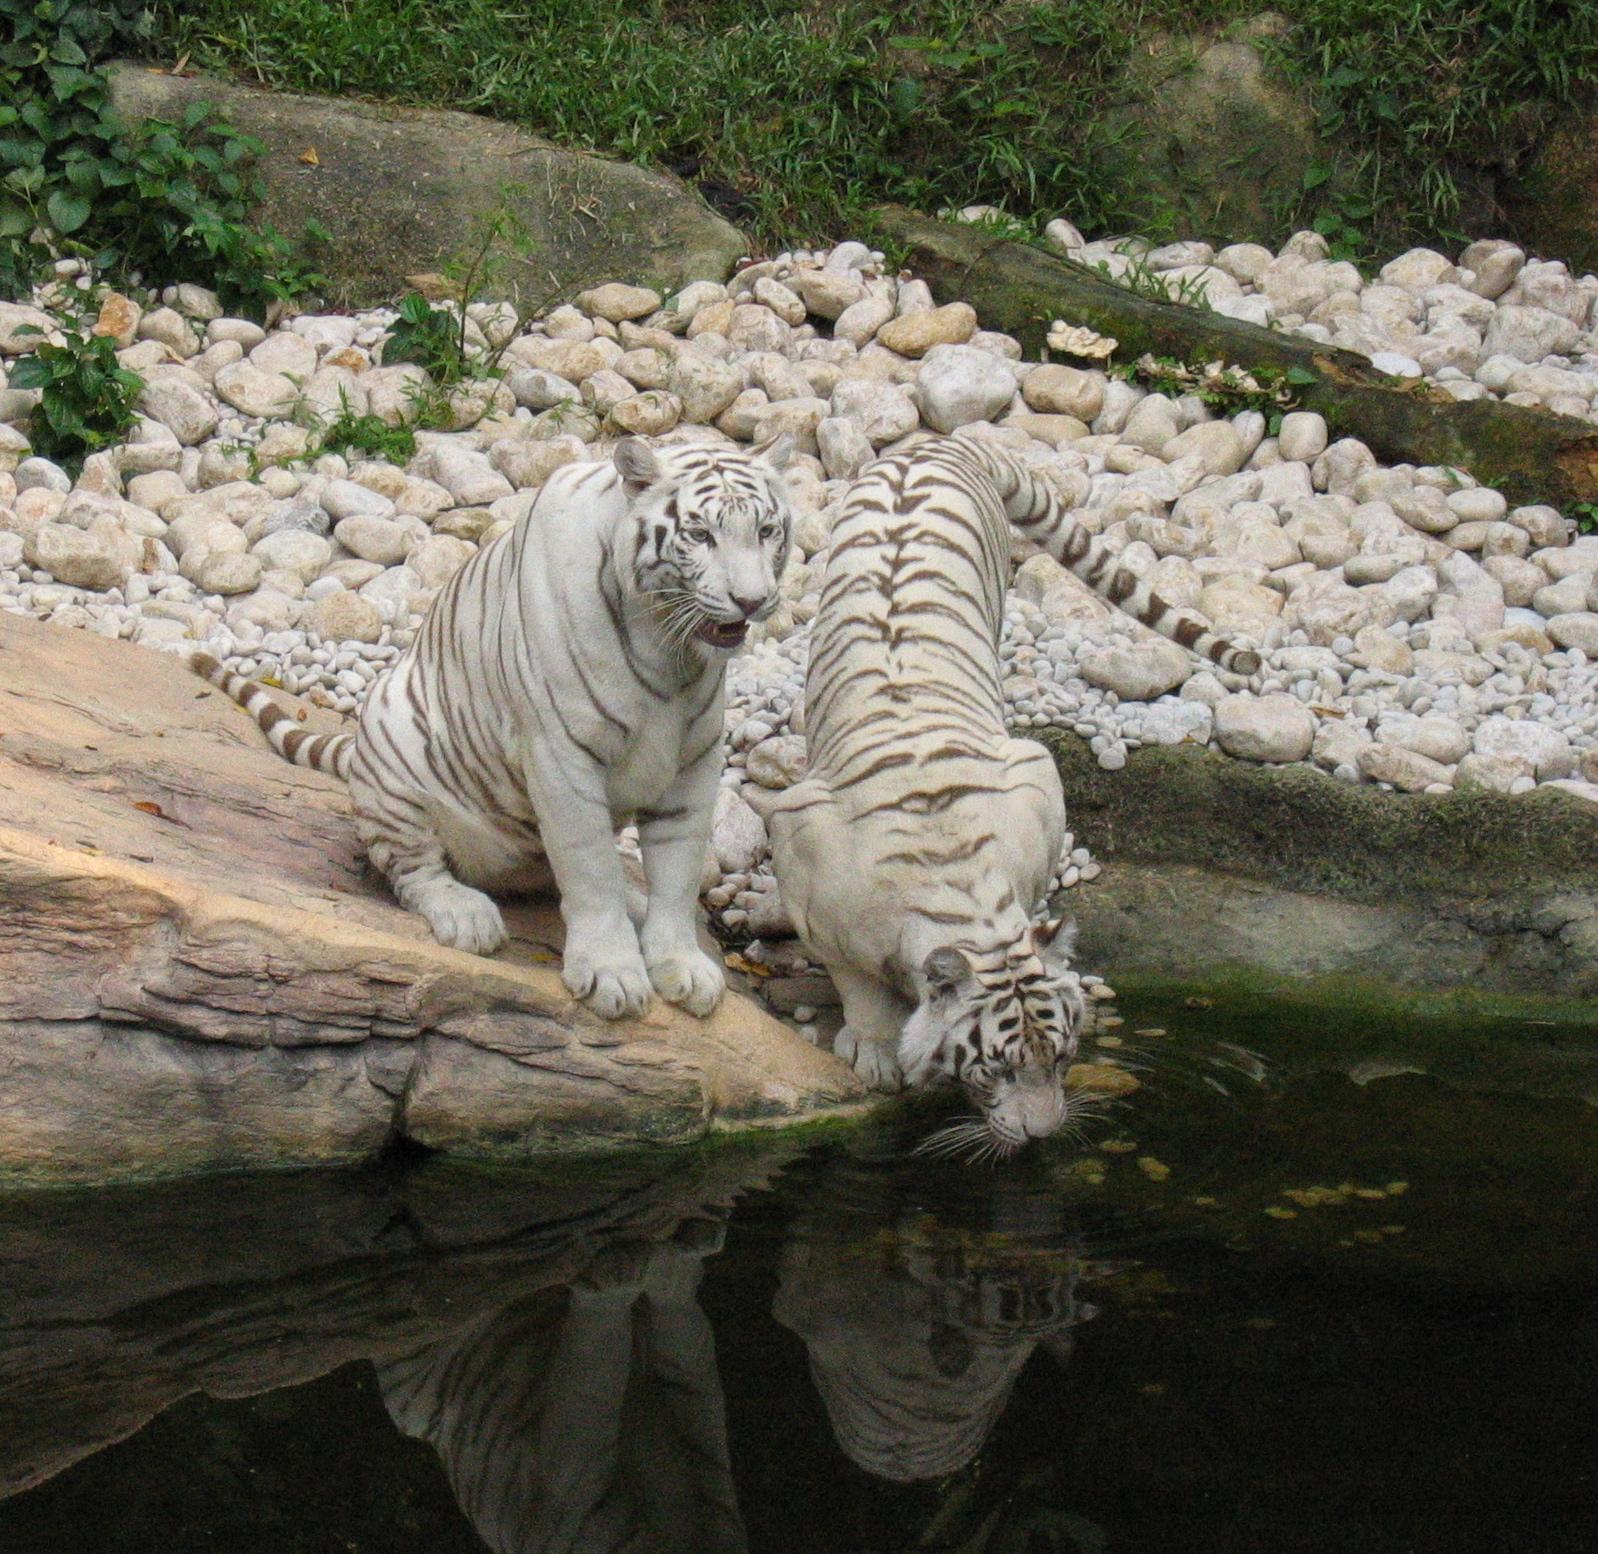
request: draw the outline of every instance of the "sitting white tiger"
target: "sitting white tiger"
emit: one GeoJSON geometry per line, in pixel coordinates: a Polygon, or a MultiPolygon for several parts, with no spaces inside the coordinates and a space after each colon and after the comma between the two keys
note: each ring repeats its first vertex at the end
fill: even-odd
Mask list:
{"type": "Polygon", "coordinates": [[[800,937],[839,987],[846,1024],[835,1047],[870,1084],[887,1089],[945,1074],[966,1084],[1001,1151],[1058,1130],[1069,1113],[1062,1077],[1076,1048],[1082,996],[1069,964],[1070,935],[1032,925],[1064,836],[1065,810],[1058,772],[1044,747],[1006,732],[998,645],[1014,533],[1036,543],[1126,612],[1233,672],[1254,674],[1259,659],[1158,598],[1074,519],[1054,492],[1009,454],[988,444],[954,438],[929,440],[870,465],[847,496],[837,518],[811,641],[806,694],[807,778],[766,804],[776,875],[800,937]]]}
{"type": "Polygon", "coordinates": [[[440,943],[489,954],[507,937],[499,908],[479,887],[524,888],[555,878],[567,931],[562,974],[568,988],[604,1018],[636,1017],[646,1008],[651,990],[701,1016],[713,1010],[723,990],[723,970],[696,944],[696,896],[721,768],[725,665],[753,623],[772,613],[791,544],[792,518],[780,473],[792,448],[784,437],[756,451],[621,442],[613,461],[560,468],[514,527],[482,550],[443,587],[408,652],[371,688],[353,735],[311,735],[275,704],[265,689],[196,654],[191,665],[249,711],[285,759],[347,778],[361,841],[403,906],[424,916],[440,943]],[[649,893],[640,925],[630,919],[615,830],[636,819],[649,893]]]}

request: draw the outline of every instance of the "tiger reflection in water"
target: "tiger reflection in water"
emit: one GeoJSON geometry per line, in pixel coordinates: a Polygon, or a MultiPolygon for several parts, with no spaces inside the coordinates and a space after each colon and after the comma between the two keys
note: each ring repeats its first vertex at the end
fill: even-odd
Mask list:
{"type": "MultiPolygon", "coordinates": [[[[599,1250],[570,1284],[541,1288],[497,1307],[448,1337],[376,1367],[387,1409],[401,1431],[433,1445],[463,1510],[493,1554],[743,1554],[748,1544],[734,1489],[714,1339],[698,1300],[704,1259],[722,1250],[725,1205],[706,1205],[662,1239],[622,1239],[599,1250]]],[[[775,1318],[802,1338],[836,1438],[847,1455],[867,1471],[901,1483],[946,1475],[967,1465],[983,1445],[1029,1357],[1041,1345],[1062,1363],[1071,1354],[1071,1327],[1095,1313],[1074,1296],[1083,1261],[1036,1196],[984,1202],[980,1228],[958,1227],[906,1202],[901,1186],[847,1160],[836,1160],[813,1187],[780,1255],[775,1318]]]]}
{"type": "Polygon", "coordinates": [[[1013,1384],[1040,1345],[1062,1366],[1073,1350],[1072,1326],[1096,1315],[1096,1308],[1075,1298],[1075,1283],[1084,1266],[1074,1245],[1029,1245],[1007,1237],[943,1228],[929,1216],[905,1215],[887,1236],[867,1233],[858,1222],[817,1210],[789,1241],[782,1255],[774,1315],[805,1342],[811,1372],[841,1449],[862,1469],[891,1481],[908,1482],[952,1474],[974,1459],[1006,1406],[1013,1384]]]}
{"type": "Polygon", "coordinates": [[[710,1326],[696,1299],[704,1257],[720,1249],[722,1226],[712,1220],[685,1221],[671,1240],[622,1242],[604,1249],[570,1286],[545,1290],[510,1303],[448,1341],[377,1366],[388,1413],[403,1432],[434,1445],[461,1507],[494,1554],[741,1554],[747,1544],[732,1485],[722,1396],[710,1326]]]}

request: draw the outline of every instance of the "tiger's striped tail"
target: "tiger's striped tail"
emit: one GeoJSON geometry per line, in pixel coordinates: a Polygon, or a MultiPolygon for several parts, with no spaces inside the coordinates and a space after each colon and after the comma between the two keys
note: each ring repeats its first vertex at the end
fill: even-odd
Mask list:
{"type": "Polygon", "coordinates": [[[197,651],[188,658],[190,669],[220,689],[254,718],[274,750],[288,762],[347,779],[355,741],[351,734],[315,734],[297,726],[295,719],[278,705],[264,685],[231,671],[209,654],[197,651]]]}
{"type": "Polygon", "coordinates": [[[1024,537],[1039,545],[1096,592],[1128,615],[1193,652],[1242,677],[1258,674],[1262,663],[1257,653],[1214,632],[1204,619],[1170,604],[1127,568],[1120,566],[1116,554],[1073,517],[1057,493],[1018,461],[987,445],[961,440],[994,483],[1013,527],[1024,537]]]}

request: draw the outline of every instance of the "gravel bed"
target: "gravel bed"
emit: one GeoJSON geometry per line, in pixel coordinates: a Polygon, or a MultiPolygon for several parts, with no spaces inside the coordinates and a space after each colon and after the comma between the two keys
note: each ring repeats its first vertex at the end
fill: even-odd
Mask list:
{"type": "MultiPolygon", "coordinates": [[[[1473,785],[1516,795],[1549,784],[1598,803],[1598,541],[1549,506],[1512,506],[1458,469],[1383,465],[1357,440],[1332,440],[1320,415],[1292,412],[1272,436],[1258,411],[1219,417],[1193,395],[1170,399],[1091,368],[1025,361],[1014,339],[982,330],[967,304],[936,306],[924,282],[890,273],[863,243],[749,264],[729,283],[697,282],[668,300],[637,286],[603,284],[524,329],[502,305],[467,308],[474,350],[504,349],[501,379],[468,385],[450,402],[458,431],[419,431],[407,464],[316,452],[318,429],[343,409],[399,424],[412,412],[421,370],[381,362],[392,310],[292,317],[270,330],[225,315],[214,294],[187,284],[140,297],[106,291],[73,259],[26,302],[0,303],[0,368],[9,368],[69,306],[88,306],[147,384],[130,441],[90,457],[77,478],[31,453],[25,433],[35,394],[0,386],[0,607],[171,652],[203,646],[233,666],[347,714],[408,643],[436,591],[477,548],[508,528],[562,463],[606,457],[619,435],[744,442],[790,431],[799,444],[790,483],[799,525],[781,607],[729,672],[729,756],[704,900],[726,929],[767,946],[790,932],[749,790],[785,786],[804,771],[802,675],[835,503],[868,458],[929,430],[990,437],[1015,449],[1054,482],[1087,524],[1165,594],[1262,648],[1263,675],[1246,688],[1120,616],[1045,556],[1022,559],[1004,622],[1005,695],[1017,729],[1072,728],[1113,771],[1141,744],[1199,743],[1245,761],[1311,764],[1335,780],[1430,794],[1473,785]]],[[[1455,258],[1413,249],[1368,281],[1303,232],[1274,254],[1256,245],[1094,243],[1057,221],[1051,242],[1122,275],[1135,265],[1224,312],[1363,351],[1380,365],[1429,377],[1461,398],[1491,395],[1593,419],[1598,386],[1598,282],[1499,242],[1476,242],[1455,258]]],[[[1099,866],[1072,838],[1055,877],[1063,888],[1093,879],[1099,866]]]]}

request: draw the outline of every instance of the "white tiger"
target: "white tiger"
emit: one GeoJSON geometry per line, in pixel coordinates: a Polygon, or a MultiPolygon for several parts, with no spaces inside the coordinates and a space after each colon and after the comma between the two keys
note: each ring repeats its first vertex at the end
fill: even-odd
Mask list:
{"type": "Polygon", "coordinates": [[[360,839],[403,906],[424,916],[440,943],[491,954],[507,937],[499,908],[479,887],[526,888],[555,880],[567,928],[562,976],[569,990],[605,1018],[637,1017],[655,992],[701,1017],[713,1010],[724,988],[722,968],[697,946],[694,910],[722,762],[723,686],[726,664],[752,624],[772,613],[791,544],[792,518],[780,473],[793,444],[786,437],[755,451],[622,441],[610,462],[558,469],[513,528],[481,551],[443,587],[410,648],[370,690],[354,734],[311,735],[275,704],[267,691],[201,654],[191,665],[251,712],[281,756],[348,779],[360,839]],[[632,922],[614,832],[636,819],[649,897],[638,927],[632,922]]]}
{"type": "Polygon", "coordinates": [[[775,872],[800,937],[838,985],[846,1021],[835,1047],[872,1086],[889,1089],[943,1075],[962,1081],[986,1116],[989,1145],[1003,1151],[1058,1130],[1071,1112],[1062,1078],[1076,1047],[1082,1000],[1069,960],[1071,934],[1032,925],[1064,836],[1065,811],[1060,779],[1044,747],[1006,732],[998,646],[1013,534],[1034,542],[1131,615],[1230,670],[1253,675],[1259,658],[1163,602],[1072,517],[1054,491],[1010,455],[991,444],[934,438],[873,463],[849,492],[836,520],[811,642],[805,696],[808,773],[804,780],[766,804],[775,872]]]}

